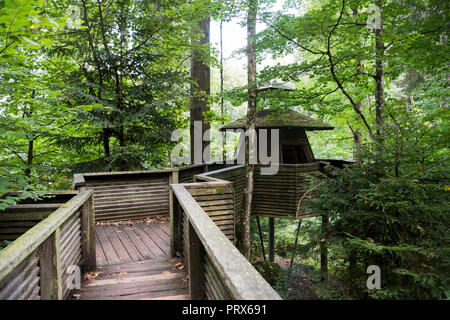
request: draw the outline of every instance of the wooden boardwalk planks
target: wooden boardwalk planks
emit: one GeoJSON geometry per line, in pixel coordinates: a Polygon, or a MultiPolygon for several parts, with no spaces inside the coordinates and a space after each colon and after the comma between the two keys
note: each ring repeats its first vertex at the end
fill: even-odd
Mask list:
{"type": "Polygon", "coordinates": [[[176,266],[179,260],[166,257],[112,266],[99,267],[94,277],[85,281],[82,289],[78,297],[82,300],[130,300],[153,299],[182,300],[189,299],[189,295],[187,273],[183,270],[179,270],[176,266]]]}
{"type": "Polygon", "coordinates": [[[102,266],[113,265],[152,259],[170,255],[170,229],[169,224],[166,220],[160,219],[153,219],[148,222],[114,223],[112,224],[100,224],[96,226],[97,237],[97,265],[102,266]]]}
{"type": "Polygon", "coordinates": [[[187,275],[186,271],[177,264],[180,260],[171,258],[169,246],[170,238],[170,229],[168,221],[164,219],[153,219],[143,222],[100,224],[96,226],[96,251],[98,270],[94,273],[90,273],[88,279],[84,280],[82,290],[74,294],[76,298],[84,300],[132,300],[147,299],[170,300],[182,300],[189,299],[189,293],[187,275]]]}

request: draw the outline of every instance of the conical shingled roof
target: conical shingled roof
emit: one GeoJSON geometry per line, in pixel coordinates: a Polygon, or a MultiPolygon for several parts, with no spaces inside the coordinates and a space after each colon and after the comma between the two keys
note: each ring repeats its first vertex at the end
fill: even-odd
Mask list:
{"type": "MultiPolygon", "coordinates": [[[[256,128],[303,128],[306,130],[331,130],[335,128],[328,124],[320,122],[312,118],[291,110],[281,111],[268,109],[264,109],[256,113],[256,128]]],[[[246,118],[245,116],[241,118],[223,125],[220,129],[222,131],[229,129],[246,129],[246,118]]]]}

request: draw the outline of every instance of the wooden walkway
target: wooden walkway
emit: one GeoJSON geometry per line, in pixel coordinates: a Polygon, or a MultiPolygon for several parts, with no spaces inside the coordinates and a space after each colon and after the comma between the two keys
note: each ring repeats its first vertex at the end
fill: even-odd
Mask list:
{"type": "Polygon", "coordinates": [[[97,266],[104,266],[153,259],[170,255],[170,230],[168,220],[152,219],[145,222],[120,223],[108,224],[100,224],[96,226],[96,240],[97,266]]]}
{"type": "Polygon", "coordinates": [[[153,219],[142,222],[100,224],[96,226],[96,239],[97,271],[87,274],[82,285],[82,289],[73,295],[74,299],[91,300],[129,300],[152,299],[167,299],[172,300],[189,299],[187,274],[179,260],[170,257],[170,231],[167,219],[153,219]]]}

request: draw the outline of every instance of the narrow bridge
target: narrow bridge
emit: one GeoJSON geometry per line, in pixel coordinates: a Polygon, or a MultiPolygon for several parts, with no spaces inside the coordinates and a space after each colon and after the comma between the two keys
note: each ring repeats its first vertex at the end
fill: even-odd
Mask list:
{"type": "MultiPolygon", "coordinates": [[[[281,299],[275,291],[234,246],[235,230],[242,208],[244,177],[243,166],[206,165],[202,164],[167,170],[77,174],[74,178],[74,191],[54,192],[51,198],[45,198],[39,202],[23,203],[9,208],[0,214],[0,239],[15,240],[0,253],[0,299],[254,299],[281,299]],[[81,274],[85,275],[79,289],[76,277],[81,274]]],[[[256,169],[254,210],[259,215],[273,217],[295,216],[297,199],[302,195],[310,173],[322,170],[322,162],[300,165],[283,165],[276,176],[260,176],[256,169]],[[279,194],[279,200],[268,201],[267,192],[279,194]]],[[[312,216],[310,212],[301,212],[302,217],[312,216]]]]}

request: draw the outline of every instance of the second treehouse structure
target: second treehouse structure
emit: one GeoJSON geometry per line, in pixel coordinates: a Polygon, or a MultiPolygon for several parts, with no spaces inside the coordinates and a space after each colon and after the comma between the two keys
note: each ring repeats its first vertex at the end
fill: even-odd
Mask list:
{"type": "MultiPolygon", "coordinates": [[[[264,175],[261,171],[264,165],[255,165],[253,200],[253,215],[268,217],[269,229],[269,260],[274,261],[274,227],[275,223],[274,218],[282,218],[289,217],[304,218],[318,216],[313,212],[303,211],[298,208],[299,201],[308,189],[310,182],[311,174],[323,171],[324,166],[329,164],[340,167],[352,161],[325,159],[315,159],[306,131],[321,130],[332,130],[334,127],[289,109],[281,111],[264,109],[256,113],[256,122],[255,127],[258,144],[260,139],[268,138],[268,152],[276,152],[267,156],[278,159],[280,167],[275,175],[264,175]],[[274,141],[270,141],[271,134],[266,132],[272,129],[279,129],[279,135],[278,146],[271,148],[274,141]]],[[[245,175],[242,168],[240,175],[231,177],[234,181],[235,191],[237,195],[236,204],[239,215],[242,207],[243,195],[243,188],[245,184],[245,175]]],[[[241,129],[244,133],[246,126],[246,118],[244,117],[220,127],[223,132],[230,128],[234,130],[241,129]]],[[[244,159],[245,152],[244,143],[245,134],[241,132],[241,138],[238,144],[235,155],[236,159],[244,159]]],[[[224,175],[222,178],[227,179],[224,175]]]]}

